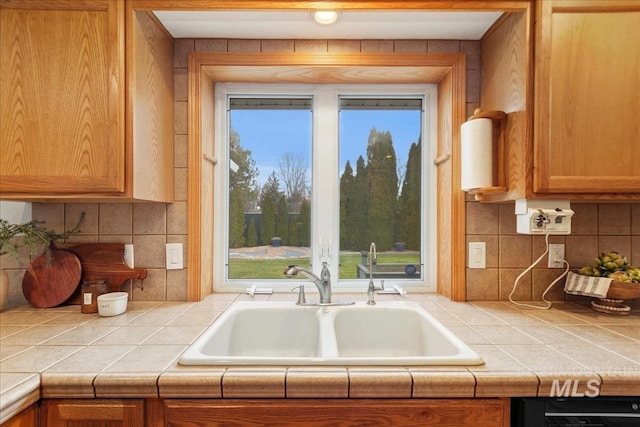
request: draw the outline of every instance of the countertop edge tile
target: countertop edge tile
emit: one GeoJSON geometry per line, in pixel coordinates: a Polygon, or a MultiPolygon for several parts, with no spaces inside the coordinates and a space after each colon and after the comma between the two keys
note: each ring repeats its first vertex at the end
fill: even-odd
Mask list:
{"type": "Polygon", "coordinates": [[[0,394],[0,401],[2,404],[0,408],[0,425],[28,407],[40,400],[40,376],[37,374],[24,374],[24,378],[18,380],[11,386],[0,394]]]}
{"type": "Polygon", "coordinates": [[[95,397],[100,398],[136,398],[149,397],[154,398],[158,397],[158,388],[157,384],[160,373],[152,372],[110,373],[99,373],[94,380],[95,397]]]}
{"type": "Polygon", "coordinates": [[[600,372],[600,377],[602,381],[599,388],[600,395],[607,396],[618,396],[625,395],[640,396],[640,371],[620,371],[610,370],[612,371],[600,372]]]}
{"type": "Polygon", "coordinates": [[[52,373],[44,372],[41,376],[40,385],[42,397],[45,398],[95,398],[95,392],[93,382],[97,374],[89,373],[52,373]]]}
{"type": "Polygon", "coordinates": [[[161,374],[158,380],[158,392],[160,398],[222,398],[222,378],[226,369],[217,369],[213,370],[193,371],[183,372],[177,371],[165,372],[161,374]]]}
{"type": "Polygon", "coordinates": [[[256,367],[238,368],[234,367],[226,370],[223,375],[222,380],[222,396],[225,398],[285,398],[285,386],[286,368],[266,368],[256,367]]]}
{"type": "Polygon", "coordinates": [[[474,374],[476,381],[475,397],[503,397],[526,396],[536,396],[538,391],[539,381],[538,376],[532,372],[521,371],[509,372],[485,372],[477,371],[472,373],[474,374]]]}
{"type": "Polygon", "coordinates": [[[286,398],[349,398],[349,375],[346,368],[334,367],[336,368],[292,368],[288,369],[285,380],[286,382],[286,398]]]}
{"type": "Polygon", "coordinates": [[[358,368],[348,368],[349,380],[349,398],[410,398],[412,394],[412,377],[407,369],[394,367],[386,368],[358,368]]]}
{"type": "Polygon", "coordinates": [[[473,398],[475,394],[476,380],[472,373],[468,371],[436,371],[410,368],[409,371],[413,380],[412,397],[417,398],[473,398]]]}
{"type": "Polygon", "coordinates": [[[584,370],[577,370],[573,372],[545,372],[537,374],[539,381],[537,397],[570,397],[576,397],[580,392],[582,396],[589,396],[594,397],[598,395],[599,389],[602,382],[601,378],[596,372],[584,370]]]}

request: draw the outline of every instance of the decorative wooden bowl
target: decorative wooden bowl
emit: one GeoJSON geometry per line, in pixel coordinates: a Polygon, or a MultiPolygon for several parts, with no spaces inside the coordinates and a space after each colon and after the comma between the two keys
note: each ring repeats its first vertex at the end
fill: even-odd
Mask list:
{"type": "Polygon", "coordinates": [[[607,294],[607,298],[614,299],[628,300],[631,299],[640,298],[640,283],[632,283],[624,282],[612,281],[607,294]]]}
{"type": "Polygon", "coordinates": [[[640,283],[633,283],[613,281],[612,282],[607,293],[607,298],[598,299],[591,302],[592,309],[599,312],[614,315],[629,315],[631,311],[631,307],[623,303],[626,300],[640,298],[640,283]]]}

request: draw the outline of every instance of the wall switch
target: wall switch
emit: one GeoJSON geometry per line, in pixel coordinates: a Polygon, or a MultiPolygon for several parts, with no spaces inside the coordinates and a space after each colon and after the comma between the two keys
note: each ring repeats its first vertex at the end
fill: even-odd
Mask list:
{"type": "Polygon", "coordinates": [[[183,269],[183,243],[166,243],[166,269],[183,269]]]}
{"type": "Polygon", "coordinates": [[[125,244],[124,247],[124,261],[129,268],[134,268],[134,245],[132,244],[125,244]]]}
{"type": "Polygon", "coordinates": [[[548,268],[564,268],[565,252],[565,244],[549,244],[548,261],[548,268]]]}
{"type": "Polygon", "coordinates": [[[486,242],[469,242],[469,255],[468,264],[469,268],[482,269],[486,268],[486,242]]]}

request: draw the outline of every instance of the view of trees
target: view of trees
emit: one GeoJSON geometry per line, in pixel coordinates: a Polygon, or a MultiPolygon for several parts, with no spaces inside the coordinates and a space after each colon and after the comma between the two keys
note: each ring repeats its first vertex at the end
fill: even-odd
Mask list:
{"type": "Polygon", "coordinates": [[[261,188],[257,185],[258,171],[250,151],[242,148],[238,133],[231,129],[230,140],[230,155],[233,162],[229,172],[229,248],[250,247],[271,244],[274,237],[279,237],[282,245],[310,246],[310,206],[308,198],[309,191],[307,177],[307,166],[301,157],[287,154],[281,160],[278,175],[274,170],[261,188]],[[260,212],[258,221],[247,213],[260,212]]]}
{"type": "Polygon", "coordinates": [[[420,249],[420,142],[411,145],[404,179],[400,193],[398,193],[398,177],[396,155],[390,133],[378,131],[372,127],[368,141],[366,165],[362,156],[358,157],[355,176],[349,160],[340,179],[340,211],[341,215],[340,240],[342,250],[364,251],[368,249],[370,242],[376,242],[377,250],[390,250],[396,242],[404,242],[409,249],[420,249]]]}
{"type": "MultiPolygon", "coordinates": [[[[372,128],[369,135],[365,159],[361,154],[356,161],[355,173],[349,160],[340,179],[340,250],[364,251],[368,249],[370,242],[375,241],[379,251],[391,249],[396,242],[404,242],[407,248],[420,250],[421,142],[413,143],[410,148],[402,182],[399,182],[397,159],[390,132],[372,128]]],[[[279,237],[282,245],[309,246],[311,222],[307,166],[301,157],[285,154],[280,161],[279,173],[272,172],[260,189],[257,183],[258,172],[250,151],[242,148],[238,133],[232,130],[230,141],[231,159],[233,163],[230,173],[229,214],[229,247],[233,248],[271,244],[274,237],[279,237]],[[259,215],[248,215],[259,211],[259,215]]]]}

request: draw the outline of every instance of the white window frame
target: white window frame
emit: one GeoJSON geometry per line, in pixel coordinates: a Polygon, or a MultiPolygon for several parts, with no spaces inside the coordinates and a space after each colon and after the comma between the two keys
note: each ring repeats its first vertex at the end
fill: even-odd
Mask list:
{"type": "MultiPolygon", "coordinates": [[[[227,98],[235,96],[259,97],[264,96],[313,96],[313,122],[323,126],[312,126],[311,182],[312,208],[311,262],[313,271],[319,273],[323,261],[327,261],[331,272],[333,292],[365,292],[368,282],[363,279],[339,280],[339,143],[339,96],[423,97],[422,131],[422,173],[421,186],[425,203],[421,232],[421,264],[427,268],[421,279],[401,280],[385,279],[385,288],[391,288],[396,284],[411,292],[435,292],[437,276],[437,241],[436,236],[437,208],[436,168],[432,160],[436,158],[437,118],[437,86],[432,84],[355,84],[349,85],[218,83],[215,85],[214,146],[218,162],[214,174],[214,217],[213,292],[241,292],[253,286],[271,288],[275,292],[288,292],[302,280],[295,279],[251,279],[227,279],[228,245],[228,181],[230,162],[228,140],[229,120],[227,98]],[[332,144],[316,143],[327,139],[337,142],[332,144]]],[[[283,271],[287,263],[283,259],[283,271]]]]}

